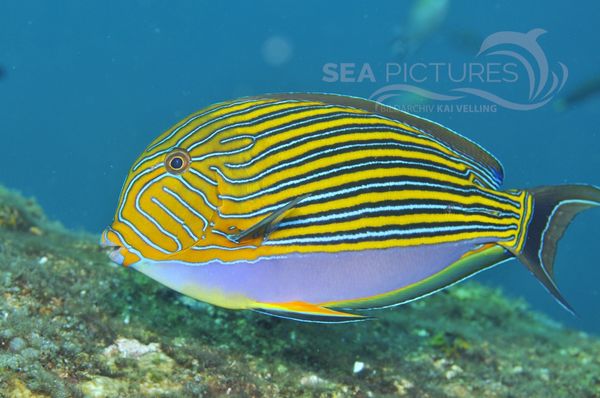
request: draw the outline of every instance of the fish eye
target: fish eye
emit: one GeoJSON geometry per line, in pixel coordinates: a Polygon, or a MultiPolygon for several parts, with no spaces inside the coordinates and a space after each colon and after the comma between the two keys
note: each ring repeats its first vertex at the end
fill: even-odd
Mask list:
{"type": "Polygon", "coordinates": [[[168,172],[172,174],[180,174],[187,170],[190,164],[191,160],[190,155],[183,149],[179,148],[175,148],[169,153],[167,155],[165,159],[165,167],[168,172]]]}

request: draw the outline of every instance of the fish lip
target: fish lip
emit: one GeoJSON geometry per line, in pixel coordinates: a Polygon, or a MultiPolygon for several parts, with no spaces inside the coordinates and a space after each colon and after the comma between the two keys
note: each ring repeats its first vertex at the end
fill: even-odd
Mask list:
{"type": "Polygon", "coordinates": [[[106,235],[107,230],[106,229],[102,236],[100,242],[100,246],[108,253],[118,250],[123,247],[120,245],[116,244],[108,239],[106,235]]]}
{"type": "Polygon", "coordinates": [[[121,252],[122,246],[109,246],[107,247],[106,248],[106,253],[110,260],[115,263],[119,265],[123,265],[124,261],[124,256],[121,252]]]}
{"type": "Polygon", "coordinates": [[[121,264],[123,260],[123,256],[120,252],[123,246],[106,244],[101,244],[103,250],[110,260],[118,264],[121,264]]]}
{"type": "Polygon", "coordinates": [[[124,248],[124,246],[117,244],[113,241],[108,238],[108,232],[113,230],[110,226],[104,230],[100,240],[100,245],[105,253],[110,259],[112,261],[118,264],[122,264],[124,260],[124,257],[120,250],[124,248]]]}

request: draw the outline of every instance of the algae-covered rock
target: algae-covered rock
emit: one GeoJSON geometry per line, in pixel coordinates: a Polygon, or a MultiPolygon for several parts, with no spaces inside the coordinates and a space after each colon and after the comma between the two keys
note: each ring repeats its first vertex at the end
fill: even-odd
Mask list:
{"type": "Polygon", "coordinates": [[[0,186],[0,228],[8,230],[19,231],[26,231],[36,235],[42,235],[44,231],[40,228],[42,224],[47,224],[48,222],[41,208],[34,199],[27,199],[15,192],[0,186]]]}
{"type": "Polygon", "coordinates": [[[127,383],[116,379],[103,376],[95,376],[79,385],[81,392],[87,397],[95,398],[124,396],[127,391],[127,383]]]}
{"type": "Polygon", "coordinates": [[[595,337],[569,330],[528,309],[523,301],[508,300],[502,293],[470,282],[409,305],[375,313],[379,320],[354,324],[330,325],[306,324],[276,319],[249,312],[223,310],[185,298],[128,268],[113,266],[97,244],[97,236],[73,233],[47,221],[36,202],[0,188],[0,396],[89,397],[390,397],[600,397],[600,341],[595,337]]]}

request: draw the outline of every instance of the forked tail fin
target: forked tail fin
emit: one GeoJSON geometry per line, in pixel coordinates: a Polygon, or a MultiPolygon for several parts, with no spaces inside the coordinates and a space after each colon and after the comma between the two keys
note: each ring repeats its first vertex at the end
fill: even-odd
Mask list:
{"type": "Polygon", "coordinates": [[[533,197],[532,215],[526,233],[525,243],[520,253],[514,253],[519,259],[563,306],[573,314],[573,309],[563,297],[557,287],[553,279],[554,262],[558,243],[570,223],[580,211],[600,205],[600,189],[590,185],[562,185],[535,188],[528,190],[533,197]]]}

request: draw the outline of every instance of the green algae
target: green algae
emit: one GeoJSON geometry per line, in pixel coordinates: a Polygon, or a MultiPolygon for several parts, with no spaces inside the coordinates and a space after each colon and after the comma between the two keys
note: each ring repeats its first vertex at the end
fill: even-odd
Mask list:
{"type": "Polygon", "coordinates": [[[431,397],[592,397],[600,395],[600,339],[567,329],[530,310],[523,301],[507,299],[501,292],[468,282],[413,304],[375,313],[380,319],[356,324],[332,325],[305,324],[266,317],[255,313],[223,310],[185,298],[129,269],[112,265],[97,244],[97,237],[69,232],[56,223],[49,223],[36,202],[0,188],[0,390],[8,396],[49,396],[56,397],[111,396],[215,397],[222,396],[259,397],[287,396],[360,397],[414,396],[431,397]],[[362,363],[360,371],[354,372],[356,362],[362,363]]]}

